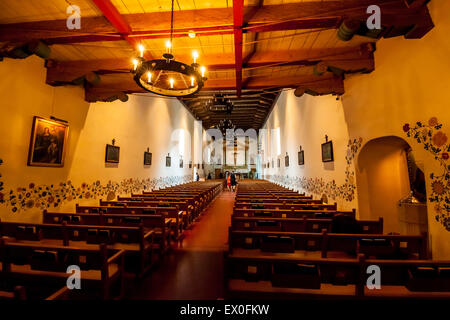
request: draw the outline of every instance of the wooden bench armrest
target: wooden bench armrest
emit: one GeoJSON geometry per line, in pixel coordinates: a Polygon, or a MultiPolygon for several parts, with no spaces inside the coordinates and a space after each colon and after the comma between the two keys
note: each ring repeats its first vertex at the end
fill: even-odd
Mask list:
{"type": "Polygon", "coordinates": [[[126,251],[123,249],[121,249],[107,260],[107,264],[110,264],[116,262],[116,260],[120,259],[124,255],[126,251]]]}
{"type": "Polygon", "coordinates": [[[67,296],[70,290],[67,286],[65,286],[63,287],[46,298],[45,300],[60,300],[67,296]]]}
{"type": "Polygon", "coordinates": [[[144,240],[146,240],[150,238],[153,238],[155,233],[155,231],[153,230],[151,230],[147,232],[144,236],[144,240]]]}

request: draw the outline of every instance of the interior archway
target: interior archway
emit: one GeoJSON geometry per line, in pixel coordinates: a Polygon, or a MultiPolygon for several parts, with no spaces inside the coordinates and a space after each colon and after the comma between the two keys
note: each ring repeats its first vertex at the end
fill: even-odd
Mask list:
{"type": "Polygon", "coordinates": [[[377,219],[381,216],[384,220],[384,233],[395,232],[405,234],[416,234],[427,231],[427,214],[426,203],[421,203],[416,200],[426,200],[426,195],[420,194],[422,182],[424,187],[425,181],[419,178],[423,176],[423,169],[418,168],[414,162],[414,158],[411,152],[411,148],[407,142],[401,138],[394,136],[387,136],[374,139],[366,143],[359,154],[356,171],[357,178],[360,219],[377,219]]]}

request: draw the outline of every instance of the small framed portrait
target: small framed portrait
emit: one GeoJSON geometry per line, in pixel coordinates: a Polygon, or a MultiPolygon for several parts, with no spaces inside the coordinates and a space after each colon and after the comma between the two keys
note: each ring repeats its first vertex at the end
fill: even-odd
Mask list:
{"type": "Polygon", "coordinates": [[[147,151],[145,152],[144,153],[144,165],[149,166],[152,164],[152,153],[151,153],[147,151]]]}
{"type": "Polygon", "coordinates": [[[271,163],[271,167],[274,168],[274,161],[272,158],[271,163]]]}
{"type": "Polygon", "coordinates": [[[189,168],[192,168],[192,161],[189,161],[189,168]]]}
{"type": "Polygon", "coordinates": [[[285,160],[285,167],[289,167],[289,157],[288,153],[286,153],[285,160]]]}
{"type": "Polygon", "coordinates": [[[105,158],[105,162],[108,163],[119,163],[120,151],[120,147],[113,145],[107,144],[106,147],[105,158]]]}
{"type": "Polygon", "coordinates": [[[304,150],[302,150],[298,152],[298,165],[304,165],[304,150]]]}
{"type": "Polygon", "coordinates": [[[204,168],[204,164],[203,162],[201,166],[202,168],[203,170],[204,168]]]}
{"type": "Polygon", "coordinates": [[[277,158],[277,167],[280,168],[281,166],[281,162],[280,158],[277,158]]]}
{"type": "Polygon", "coordinates": [[[166,167],[171,167],[171,158],[169,154],[167,157],[166,155],[166,167]]]}
{"type": "Polygon", "coordinates": [[[321,145],[322,155],[322,161],[325,162],[330,162],[334,161],[333,150],[333,146],[332,141],[327,141],[321,145]]]}
{"type": "Polygon", "coordinates": [[[179,166],[181,168],[185,167],[184,166],[183,159],[180,159],[179,166]]]}
{"type": "Polygon", "coordinates": [[[65,155],[68,141],[69,131],[69,124],[34,116],[33,122],[28,157],[28,166],[64,167],[65,155]]]}

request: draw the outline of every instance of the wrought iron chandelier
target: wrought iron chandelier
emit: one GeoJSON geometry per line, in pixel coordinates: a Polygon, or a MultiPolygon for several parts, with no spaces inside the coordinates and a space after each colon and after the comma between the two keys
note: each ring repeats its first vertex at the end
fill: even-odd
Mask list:
{"type": "Polygon", "coordinates": [[[230,119],[222,119],[217,126],[217,130],[218,128],[224,135],[228,129],[233,130],[235,130],[236,127],[230,119]]]}
{"type": "Polygon", "coordinates": [[[172,0],[170,40],[166,42],[166,47],[167,51],[163,55],[163,59],[146,60],[144,57],[144,51],[145,49],[143,45],[139,45],[140,56],[133,60],[133,68],[131,71],[134,75],[134,80],[139,86],[145,90],[159,95],[177,97],[189,96],[197,92],[203,87],[204,83],[207,79],[205,76],[206,68],[197,64],[198,55],[198,51],[193,51],[193,63],[190,65],[175,60],[172,51],[173,28],[174,0],[172,0]]]}
{"type": "Polygon", "coordinates": [[[207,107],[209,111],[214,112],[219,112],[217,113],[226,112],[227,114],[231,114],[233,109],[233,103],[229,100],[231,99],[227,99],[221,94],[216,94],[211,101],[211,99],[206,102],[206,107],[207,107]]]}

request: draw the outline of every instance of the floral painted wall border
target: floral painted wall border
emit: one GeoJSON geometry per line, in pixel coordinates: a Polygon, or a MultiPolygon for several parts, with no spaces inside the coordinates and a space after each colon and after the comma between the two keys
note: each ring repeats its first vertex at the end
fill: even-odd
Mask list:
{"type": "Polygon", "coordinates": [[[173,176],[156,178],[152,179],[148,178],[144,179],[125,179],[119,182],[114,182],[110,181],[104,185],[98,180],[91,183],[83,183],[79,186],[75,186],[71,181],[48,185],[37,185],[32,182],[26,187],[20,187],[5,193],[3,191],[3,182],[0,182],[0,203],[10,208],[13,213],[33,208],[41,209],[56,208],[65,203],[70,202],[75,200],[104,198],[108,200],[113,200],[118,195],[122,195],[141,192],[144,190],[158,189],[189,182],[193,179],[192,175],[187,175],[183,176],[173,176]]]}
{"type": "Polygon", "coordinates": [[[362,139],[361,137],[357,139],[349,139],[347,146],[347,150],[345,158],[346,161],[345,180],[344,184],[340,185],[336,184],[335,180],[327,182],[322,178],[293,177],[277,175],[266,175],[265,178],[270,181],[277,183],[289,188],[292,188],[321,196],[324,194],[328,197],[326,198],[335,200],[339,198],[349,202],[353,201],[355,198],[356,185],[355,176],[355,171],[352,169],[354,160],[362,144],[362,139]]]}
{"type": "Polygon", "coordinates": [[[415,139],[419,144],[423,144],[424,149],[433,155],[435,160],[438,161],[443,170],[440,174],[432,173],[430,174],[432,194],[427,198],[430,202],[435,203],[434,209],[436,210],[435,220],[440,223],[450,232],[450,164],[448,163],[450,150],[450,145],[446,134],[442,130],[442,125],[436,117],[431,117],[427,123],[419,121],[415,123],[413,127],[408,123],[403,126],[403,131],[406,133],[407,137],[415,139]]]}

